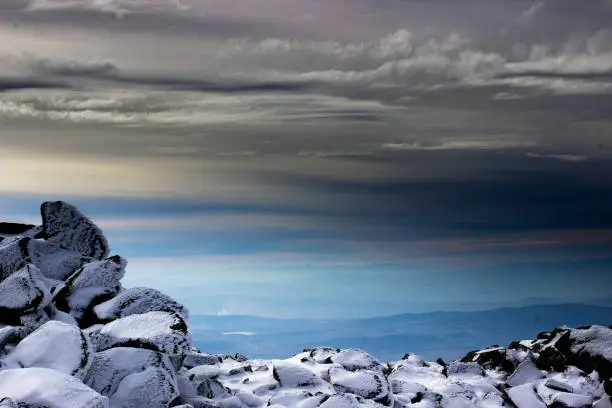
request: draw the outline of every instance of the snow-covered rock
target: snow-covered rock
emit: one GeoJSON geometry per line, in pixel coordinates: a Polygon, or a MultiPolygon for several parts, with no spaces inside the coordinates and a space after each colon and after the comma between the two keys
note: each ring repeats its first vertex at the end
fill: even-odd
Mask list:
{"type": "Polygon", "coordinates": [[[187,319],[188,315],[187,309],[170,297],[154,289],[148,288],[132,288],[122,291],[113,298],[103,303],[96,306],[94,310],[98,318],[102,320],[111,320],[120,318],[135,314],[142,314],[153,311],[164,311],[178,314],[187,319]]]}
{"type": "Polygon", "coordinates": [[[50,303],[51,299],[51,292],[46,281],[38,269],[32,265],[27,265],[12,274],[0,283],[0,322],[5,321],[13,321],[21,315],[42,309],[50,303]]]}
{"type": "Polygon", "coordinates": [[[2,282],[16,271],[24,267],[29,260],[28,247],[31,238],[22,238],[16,239],[4,240],[0,242],[0,282],[2,282]]]}
{"type": "Polygon", "coordinates": [[[0,400],[5,399],[12,401],[6,405],[10,407],[11,403],[18,407],[69,408],[110,408],[108,399],[93,390],[74,377],[64,373],[46,368],[23,368],[15,369],[0,370],[0,400]]]}
{"type": "Polygon", "coordinates": [[[85,377],[84,382],[99,393],[106,396],[110,396],[114,395],[118,388],[120,383],[128,376],[132,374],[141,372],[148,368],[155,368],[163,370],[167,373],[170,378],[174,375],[173,369],[168,357],[161,353],[152,350],[128,347],[119,347],[95,353],[93,356],[92,363],[85,377]]]}
{"type": "Polygon", "coordinates": [[[188,327],[184,319],[180,315],[159,311],[147,312],[149,313],[131,315],[115,320],[101,328],[98,335],[98,339],[95,343],[96,350],[100,351],[116,347],[136,347],[152,349],[172,356],[183,355],[190,349],[192,340],[188,327]]]}
{"type": "Polygon", "coordinates": [[[91,365],[93,350],[88,340],[78,327],[57,321],[49,321],[19,342],[15,348],[2,360],[8,368],[26,367],[39,367],[51,369],[68,374],[80,379],[84,377],[91,365]]]}
{"type": "Polygon", "coordinates": [[[151,366],[140,372],[130,374],[121,381],[116,391],[110,398],[110,404],[112,408],[166,408],[179,396],[178,387],[173,376],[170,375],[167,370],[160,368],[151,366]]]}
{"type": "Polygon", "coordinates": [[[54,202],[46,202],[41,205],[42,225],[42,232],[36,237],[45,239],[51,245],[56,245],[66,250],[77,252],[85,256],[95,260],[103,259],[108,256],[109,248],[108,242],[99,228],[72,205],[61,201],[54,202]]]}

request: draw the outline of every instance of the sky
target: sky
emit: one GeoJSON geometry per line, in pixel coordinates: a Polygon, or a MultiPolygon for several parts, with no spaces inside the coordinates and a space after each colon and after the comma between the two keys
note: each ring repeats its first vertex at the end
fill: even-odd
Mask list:
{"type": "Polygon", "coordinates": [[[153,286],[184,302],[194,314],[246,314],[276,317],[350,318],[438,310],[462,310],[548,302],[600,302],[612,296],[612,53],[612,1],[536,0],[1,0],[0,11],[0,214],[8,220],[38,223],[40,202],[60,199],[74,203],[104,229],[114,252],[129,260],[125,286],[153,286]]]}

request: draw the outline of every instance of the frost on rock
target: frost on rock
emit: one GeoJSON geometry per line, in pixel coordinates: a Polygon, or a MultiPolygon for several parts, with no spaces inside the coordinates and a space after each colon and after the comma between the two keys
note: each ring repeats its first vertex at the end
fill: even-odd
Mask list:
{"type": "Polygon", "coordinates": [[[23,314],[39,310],[48,305],[51,300],[51,294],[46,282],[37,268],[32,265],[26,265],[25,267],[14,273],[0,283],[0,322],[11,322],[23,314]]]}
{"type": "Polygon", "coordinates": [[[99,228],[72,205],[61,201],[55,202],[46,202],[41,205],[41,212],[43,224],[41,233],[37,237],[45,238],[50,245],[56,245],[66,250],[80,253],[84,256],[94,259],[102,259],[108,256],[109,248],[108,243],[106,239],[99,228]]]}
{"type": "Polygon", "coordinates": [[[19,342],[19,344],[2,360],[8,368],[27,367],[38,367],[52,369],[82,379],[89,368],[93,352],[90,343],[78,327],[57,321],[49,321],[19,342]]]}
{"type": "Polygon", "coordinates": [[[16,271],[24,267],[29,260],[28,249],[30,238],[24,238],[20,239],[14,239],[7,242],[4,241],[0,242],[0,282],[2,282],[16,271]]]}
{"type": "Polygon", "coordinates": [[[143,371],[149,367],[159,368],[166,371],[170,377],[173,375],[173,368],[167,356],[161,353],[146,349],[133,348],[129,347],[120,347],[98,352],[94,354],[92,363],[84,380],[86,384],[103,395],[108,396],[114,395],[122,380],[129,375],[143,371]]]}
{"type": "Polygon", "coordinates": [[[253,360],[240,354],[226,355],[209,354],[193,348],[187,309],[170,297],[154,289],[121,287],[128,262],[119,256],[108,257],[108,244],[98,227],[71,205],[63,202],[48,202],[41,205],[42,227],[0,224],[0,408],[395,408],[588,408],[612,408],[612,328],[600,326],[591,326],[574,329],[564,327],[538,334],[537,338],[470,352],[460,360],[447,364],[442,361],[428,362],[413,354],[406,354],[401,360],[384,363],[362,350],[314,347],[285,360],[253,360]]]}
{"type": "Polygon", "coordinates": [[[14,369],[0,370],[0,399],[5,398],[10,400],[19,407],[70,408],[109,408],[109,400],[84,384],[78,379],[67,374],[46,368],[23,368],[21,369],[14,369]]]}
{"type": "Polygon", "coordinates": [[[120,280],[124,277],[127,261],[119,256],[112,256],[112,257],[99,261],[92,262],[85,265],[74,273],[66,281],[66,292],[73,293],[79,289],[91,287],[99,287],[112,290],[118,292],[120,288],[120,280]]]}
{"type": "Polygon", "coordinates": [[[384,366],[383,364],[363,350],[355,349],[347,349],[339,352],[331,357],[332,361],[341,365],[346,369],[352,371],[360,369],[379,370],[383,370],[384,366]]]}
{"type": "Polygon", "coordinates": [[[123,291],[113,298],[95,307],[95,312],[98,318],[102,320],[110,320],[124,317],[135,314],[141,314],[153,311],[161,311],[172,312],[180,315],[187,319],[188,315],[187,311],[184,306],[180,304],[170,297],[154,289],[148,288],[131,288],[123,291]]]}
{"type": "Polygon", "coordinates": [[[116,391],[110,398],[111,407],[116,408],[166,408],[179,396],[178,389],[174,378],[169,374],[167,370],[151,366],[140,372],[134,373],[127,376],[121,381],[116,391]]]}
{"type": "Polygon", "coordinates": [[[58,243],[54,244],[46,241],[36,239],[28,241],[28,252],[31,262],[40,269],[42,274],[47,277],[53,279],[64,280],[83,265],[91,260],[89,257],[84,256],[79,252],[67,250],[60,247],[58,243]]]}
{"type": "Polygon", "coordinates": [[[131,315],[114,321],[105,325],[99,332],[99,339],[96,345],[99,351],[115,347],[133,347],[148,348],[165,353],[171,356],[183,355],[191,348],[191,335],[183,318],[178,315],[165,312],[156,311],[142,314],[131,315]]]}

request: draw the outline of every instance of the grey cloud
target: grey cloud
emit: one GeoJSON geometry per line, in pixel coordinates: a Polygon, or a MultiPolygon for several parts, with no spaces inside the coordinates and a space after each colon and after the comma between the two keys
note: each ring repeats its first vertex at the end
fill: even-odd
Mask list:
{"type": "Polygon", "coordinates": [[[66,84],[59,82],[44,80],[33,78],[4,78],[0,77],[0,92],[17,91],[35,89],[65,89],[70,87],[66,84]]]}
{"type": "Polygon", "coordinates": [[[253,80],[247,81],[243,80],[216,78],[206,79],[171,76],[131,75],[123,72],[111,62],[100,62],[84,63],[73,61],[59,61],[41,60],[34,63],[34,69],[43,76],[53,76],[83,78],[94,80],[106,81],[121,85],[147,86],[151,88],[161,88],[169,90],[199,92],[239,93],[256,92],[284,92],[304,90],[314,85],[297,82],[284,81],[270,82],[253,80]]]}

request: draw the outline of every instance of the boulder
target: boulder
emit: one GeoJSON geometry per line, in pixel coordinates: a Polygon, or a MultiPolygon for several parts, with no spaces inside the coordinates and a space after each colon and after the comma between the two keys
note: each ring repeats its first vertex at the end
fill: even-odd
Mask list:
{"type": "Polygon", "coordinates": [[[46,281],[37,268],[31,265],[26,265],[25,267],[14,273],[0,283],[0,322],[7,322],[13,325],[16,320],[18,323],[21,315],[43,309],[51,302],[51,293],[46,281]]]}
{"type": "Polygon", "coordinates": [[[188,312],[185,307],[170,297],[154,289],[141,287],[123,290],[111,299],[95,307],[94,311],[98,318],[102,320],[112,320],[136,314],[141,314],[153,311],[171,312],[180,315],[186,320],[188,317],[188,312]]]}
{"type": "Polygon", "coordinates": [[[19,342],[15,348],[3,359],[7,367],[11,368],[24,367],[36,367],[52,369],[82,379],[91,365],[93,352],[90,343],[78,327],[57,321],[49,321],[19,342]]]}
{"type": "Polygon", "coordinates": [[[379,401],[383,401],[387,399],[390,392],[390,388],[386,378],[378,372],[367,370],[362,370],[351,372],[339,367],[332,367],[329,372],[330,381],[336,391],[340,393],[349,393],[357,395],[367,399],[371,399],[379,401]]]}
{"type": "Polygon", "coordinates": [[[37,236],[37,238],[45,238],[50,245],[56,245],[61,248],[70,251],[76,252],[86,257],[96,260],[102,259],[108,256],[109,248],[108,243],[101,231],[96,225],[72,205],[61,201],[54,202],[46,202],[41,205],[42,227],[42,231],[37,236]]]}
{"type": "Polygon", "coordinates": [[[18,407],[69,408],[109,408],[109,402],[107,398],[101,395],[84,384],[78,379],[65,373],[45,368],[29,368],[9,369],[0,371],[0,398],[10,401],[6,407],[16,403],[18,407]]]}
{"type": "Polygon", "coordinates": [[[342,365],[346,370],[353,371],[361,369],[370,370],[385,370],[386,366],[366,352],[359,349],[345,349],[330,357],[332,362],[342,365]]]}
{"type": "Polygon", "coordinates": [[[516,387],[510,388],[507,392],[511,400],[517,408],[547,408],[545,403],[541,399],[536,392],[535,388],[533,384],[525,384],[516,387]]]}
{"type": "Polygon", "coordinates": [[[127,261],[123,258],[119,256],[113,256],[104,260],[91,262],[84,265],[77,271],[67,278],[64,290],[68,295],[73,293],[80,289],[86,288],[97,287],[107,289],[118,292],[121,287],[120,280],[124,277],[127,261]]]}
{"type": "Polygon", "coordinates": [[[146,348],[164,353],[170,356],[184,355],[190,350],[192,339],[185,320],[177,314],[156,311],[147,313],[130,315],[114,321],[105,325],[99,330],[95,344],[98,352],[115,347],[129,347],[146,348]]]}
{"type": "Polygon", "coordinates": [[[15,272],[25,267],[29,259],[29,255],[28,248],[31,238],[23,238],[19,239],[13,239],[8,242],[0,241],[0,282],[5,280],[15,272]]]}
{"type": "Polygon", "coordinates": [[[543,374],[537,367],[531,358],[527,358],[517,366],[516,370],[510,375],[506,382],[509,387],[514,387],[528,383],[532,383],[545,377],[543,374]]]}
{"type": "Polygon", "coordinates": [[[46,277],[58,280],[64,280],[79,269],[86,263],[91,261],[91,258],[85,256],[79,252],[67,250],[60,247],[58,243],[54,244],[43,240],[30,240],[28,244],[28,252],[31,261],[41,272],[46,277]]]}
{"type": "Polygon", "coordinates": [[[569,350],[570,352],[568,357],[569,363],[576,366],[584,371],[589,372],[596,369],[602,377],[607,378],[612,377],[612,329],[602,326],[591,326],[587,328],[572,330],[569,336],[569,350]]]}
{"type": "Polygon", "coordinates": [[[288,362],[281,362],[279,361],[274,363],[273,370],[273,377],[278,381],[281,386],[289,388],[310,387],[318,385],[322,382],[320,378],[315,373],[308,369],[299,365],[288,362]]]}
{"type": "Polygon", "coordinates": [[[179,397],[178,387],[173,377],[164,369],[156,367],[147,367],[143,371],[131,374],[127,376],[120,382],[118,387],[114,394],[110,397],[110,404],[112,408],[166,408],[179,397]]]}
{"type": "Polygon", "coordinates": [[[93,354],[92,362],[83,382],[101,394],[109,397],[115,394],[121,382],[129,375],[144,371],[147,367],[151,367],[164,370],[170,378],[173,376],[174,371],[170,362],[167,356],[158,352],[146,349],[126,347],[119,347],[99,352],[93,354]]]}

